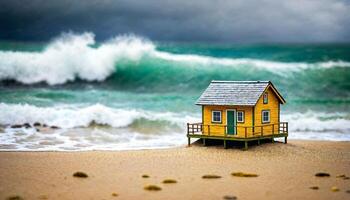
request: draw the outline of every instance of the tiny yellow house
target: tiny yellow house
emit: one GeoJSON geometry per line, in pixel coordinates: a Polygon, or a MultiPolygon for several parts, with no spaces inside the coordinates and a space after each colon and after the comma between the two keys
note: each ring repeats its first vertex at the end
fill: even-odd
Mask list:
{"type": "Polygon", "coordinates": [[[245,147],[247,148],[248,141],[257,140],[259,143],[261,139],[271,138],[272,140],[276,137],[285,137],[285,143],[287,142],[288,130],[288,124],[285,122],[280,122],[280,105],[287,103],[282,96],[270,81],[212,81],[208,87],[199,98],[196,104],[202,106],[202,123],[188,124],[187,130],[187,134],[190,144],[190,138],[202,138],[205,144],[205,139],[222,139],[226,148],[226,140],[234,140],[245,141],[245,147]]]}

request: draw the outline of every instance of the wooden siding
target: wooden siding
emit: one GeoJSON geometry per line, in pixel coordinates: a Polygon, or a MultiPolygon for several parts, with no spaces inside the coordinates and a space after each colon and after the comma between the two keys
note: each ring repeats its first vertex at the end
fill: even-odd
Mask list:
{"type": "MultiPolygon", "coordinates": [[[[269,126],[264,127],[261,131],[262,128],[258,127],[261,126],[271,124],[278,124],[279,122],[279,106],[280,102],[274,91],[272,90],[270,86],[264,91],[268,93],[268,104],[264,104],[263,101],[263,95],[260,97],[255,107],[255,114],[254,125],[257,126],[254,130],[255,134],[260,134],[262,130],[263,132],[272,134],[271,133],[273,132],[273,127],[269,126]],[[270,112],[270,122],[268,123],[262,123],[262,111],[265,110],[269,110],[270,112]]],[[[274,127],[274,133],[278,132],[278,126],[274,127]]]]}
{"type": "MultiPolygon", "coordinates": [[[[203,114],[202,112],[203,118],[203,134],[209,135],[208,134],[210,128],[210,135],[217,136],[224,136],[226,129],[226,111],[231,109],[235,109],[237,115],[237,111],[244,111],[244,123],[237,122],[237,125],[242,127],[237,127],[237,136],[240,137],[245,137],[245,129],[244,127],[252,127],[253,125],[252,110],[252,106],[203,106],[203,114]],[[212,111],[221,111],[222,113],[222,119],[221,123],[213,123],[212,120],[212,111]],[[210,125],[210,127],[207,126],[210,125]]],[[[248,136],[252,134],[252,128],[247,128],[247,134],[248,136]]]]}
{"type": "Polygon", "coordinates": [[[268,94],[268,103],[266,104],[263,103],[263,96],[262,94],[255,106],[220,106],[206,105],[202,107],[202,116],[203,130],[203,134],[208,135],[209,131],[211,136],[224,136],[226,131],[226,112],[231,109],[235,109],[237,115],[237,111],[244,111],[244,123],[237,122],[237,137],[245,137],[245,132],[247,132],[247,137],[258,135],[266,135],[274,133],[278,133],[279,129],[278,125],[280,121],[279,116],[279,106],[280,102],[278,98],[274,92],[269,86],[266,90],[268,94]],[[222,118],[221,123],[212,122],[212,111],[222,111],[222,118]],[[270,123],[262,123],[262,110],[270,110],[270,123]],[[268,124],[277,124],[273,126],[268,124]]]}

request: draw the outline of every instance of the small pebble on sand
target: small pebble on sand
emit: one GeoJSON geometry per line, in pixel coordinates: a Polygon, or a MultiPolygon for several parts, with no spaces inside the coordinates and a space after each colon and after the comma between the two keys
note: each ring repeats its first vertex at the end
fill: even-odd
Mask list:
{"type": "Polygon", "coordinates": [[[310,189],[314,190],[318,190],[320,188],[317,186],[311,186],[310,189]]]}
{"type": "Polygon", "coordinates": [[[82,172],[78,172],[80,171],[76,172],[72,175],[75,177],[82,178],[87,178],[88,176],[86,173],[82,172]]]}
{"type": "Polygon", "coordinates": [[[148,185],[144,187],[145,190],[152,191],[160,191],[162,188],[156,185],[148,185]]]}
{"type": "Polygon", "coordinates": [[[142,178],[149,178],[150,176],[146,174],[144,174],[143,173],[142,178]]]}
{"type": "Polygon", "coordinates": [[[218,175],[209,174],[207,175],[203,175],[202,178],[205,179],[217,179],[222,177],[218,175]]]}
{"type": "Polygon", "coordinates": [[[233,176],[240,177],[258,177],[258,175],[256,174],[250,173],[238,172],[234,172],[230,174],[233,176]]]}
{"type": "Polygon", "coordinates": [[[323,172],[319,172],[314,175],[317,177],[330,177],[330,174],[328,173],[323,172]]]}
{"type": "Polygon", "coordinates": [[[14,196],[10,196],[5,199],[7,200],[24,200],[21,196],[15,195],[14,196]]]}
{"type": "Polygon", "coordinates": [[[177,183],[177,181],[173,179],[167,179],[163,180],[163,183],[166,184],[170,184],[177,183]]]}
{"type": "Polygon", "coordinates": [[[222,198],[225,200],[237,200],[237,197],[235,196],[230,195],[226,195],[222,198]]]}
{"type": "Polygon", "coordinates": [[[336,192],[340,191],[339,190],[339,188],[335,186],[333,186],[332,188],[331,186],[331,191],[336,192]]]}
{"type": "Polygon", "coordinates": [[[114,192],[115,193],[112,193],[113,198],[114,197],[117,197],[118,195],[118,194],[114,192]]]}

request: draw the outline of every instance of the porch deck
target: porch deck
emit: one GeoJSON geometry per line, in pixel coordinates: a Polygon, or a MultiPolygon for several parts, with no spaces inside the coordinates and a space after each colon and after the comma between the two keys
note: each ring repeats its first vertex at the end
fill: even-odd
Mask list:
{"type": "Polygon", "coordinates": [[[198,138],[203,140],[204,146],[206,139],[224,140],[224,147],[227,148],[226,141],[241,141],[245,143],[244,149],[248,149],[248,141],[258,141],[258,144],[260,144],[260,140],[271,139],[273,143],[274,138],[279,138],[284,137],[284,143],[287,143],[288,131],[288,122],[281,122],[277,124],[269,124],[257,126],[237,126],[229,127],[235,129],[235,134],[227,134],[228,126],[226,125],[205,125],[201,123],[187,123],[187,129],[188,145],[190,146],[191,143],[190,138],[198,138]],[[214,132],[210,130],[215,130],[221,129],[221,132],[214,132]],[[237,133],[237,129],[241,130],[239,135],[237,133]]]}

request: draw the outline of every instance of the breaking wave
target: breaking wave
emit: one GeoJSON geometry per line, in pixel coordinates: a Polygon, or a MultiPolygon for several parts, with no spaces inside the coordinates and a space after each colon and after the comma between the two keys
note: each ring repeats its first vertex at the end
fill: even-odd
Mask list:
{"type": "Polygon", "coordinates": [[[118,36],[100,44],[96,44],[93,33],[73,34],[75,33],[65,33],[55,39],[47,45],[45,49],[39,52],[9,51],[0,51],[0,80],[13,80],[25,84],[30,84],[44,82],[50,85],[64,84],[79,79],[87,81],[103,81],[112,75],[117,76],[118,68],[126,64],[130,64],[138,66],[138,63],[152,60],[152,64],[163,61],[188,67],[210,66],[237,67],[242,67],[244,70],[249,69],[257,69],[266,70],[273,73],[280,74],[287,71],[289,72],[307,69],[315,69],[319,68],[324,69],[336,67],[350,67],[350,62],[341,61],[331,61],[311,63],[297,62],[288,63],[264,60],[245,58],[223,58],[192,54],[176,54],[158,50],[155,44],[144,38],[131,35],[122,36],[118,36]]]}
{"type": "Polygon", "coordinates": [[[0,119],[0,125],[11,125],[28,123],[33,124],[37,122],[51,126],[57,126],[63,128],[67,128],[88,127],[93,124],[103,125],[118,128],[123,128],[131,126],[142,120],[142,123],[146,123],[145,121],[157,123],[158,122],[166,123],[167,125],[184,126],[189,121],[195,121],[196,117],[183,117],[183,113],[159,112],[129,109],[130,110],[113,108],[98,104],[83,107],[71,106],[41,107],[25,104],[10,104],[0,103],[0,108],[1,112],[0,119]]]}
{"type": "MultiPolygon", "coordinates": [[[[69,106],[41,107],[25,104],[10,104],[0,103],[0,108],[1,112],[0,119],[0,125],[5,126],[28,123],[33,124],[36,122],[43,124],[58,126],[65,129],[76,128],[89,127],[93,124],[108,126],[114,128],[126,128],[149,125],[158,128],[163,127],[169,127],[173,129],[184,133],[187,122],[201,122],[200,113],[191,114],[187,113],[159,112],[142,110],[113,108],[98,104],[87,106],[69,106]]],[[[348,132],[350,132],[350,117],[348,113],[326,113],[310,111],[303,113],[298,112],[282,114],[281,121],[290,121],[289,128],[292,138],[294,133],[312,133],[321,134],[315,138],[324,139],[331,139],[333,138],[323,137],[322,133],[336,133],[343,134],[346,140],[350,140],[348,132]]]]}
{"type": "MultiPolygon", "coordinates": [[[[10,104],[0,103],[0,150],[33,151],[71,151],[94,150],[113,150],[163,148],[185,145],[186,141],[186,122],[200,122],[201,118],[199,114],[166,112],[164,113],[143,110],[125,109],[117,109],[98,104],[87,106],[74,106],[70,105],[66,106],[44,107],[22,104],[10,104]],[[11,128],[11,125],[28,123],[32,125],[36,122],[43,124],[59,126],[60,129],[45,130],[45,127],[38,130],[34,128],[15,127],[11,128]]],[[[281,121],[289,121],[289,137],[293,139],[328,140],[339,141],[350,141],[350,116],[346,113],[317,113],[312,111],[304,113],[283,113],[281,121]]]]}

